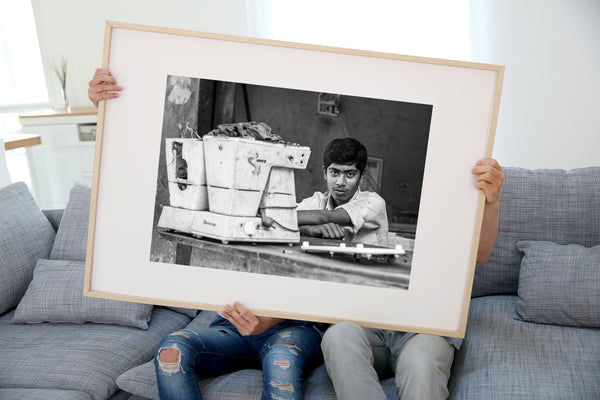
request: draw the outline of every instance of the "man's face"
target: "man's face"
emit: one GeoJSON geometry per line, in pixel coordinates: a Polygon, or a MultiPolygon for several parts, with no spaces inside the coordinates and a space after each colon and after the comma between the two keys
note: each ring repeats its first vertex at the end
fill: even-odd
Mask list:
{"type": "Polygon", "coordinates": [[[361,178],[361,174],[357,168],[355,163],[350,165],[345,165],[333,163],[326,168],[324,168],[324,177],[327,183],[328,190],[335,202],[335,206],[343,205],[349,201],[358,189],[361,178]]]}

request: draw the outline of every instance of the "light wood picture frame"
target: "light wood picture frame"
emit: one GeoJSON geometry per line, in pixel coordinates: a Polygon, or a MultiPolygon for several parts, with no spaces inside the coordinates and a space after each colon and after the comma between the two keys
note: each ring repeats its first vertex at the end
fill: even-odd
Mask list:
{"type": "MultiPolygon", "coordinates": [[[[485,197],[477,190],[471,171],[476,161],[492,154],[504,72],[503,66],[434,59],[179,30],[109,21],[106,25],[103,67],[108,68],[124,88],[119,98],[100,103],[99,107],[84,294],[89,296],[161,305],[217,310],[237,299],[257,314],[332,323],[348,320],[367,326],[456,337],[464,337],[485,197]],[[150,257],[155,226],[156,196],[162,142],[162,124],[165,113],[165,88],[170,75],[318,93],[330,93],[359,98],[432,106],[418,205],[418,215],[409,286],[402,289],[256,273],[207,267],[201,268],[150,257]]],[[[323,148],[311,149],[317,164],[323,148]]],[[[386,175],[394,173],[386,159],[386,175]]],[[[398,143],[385,143],[390,148],[398,143]]]]}

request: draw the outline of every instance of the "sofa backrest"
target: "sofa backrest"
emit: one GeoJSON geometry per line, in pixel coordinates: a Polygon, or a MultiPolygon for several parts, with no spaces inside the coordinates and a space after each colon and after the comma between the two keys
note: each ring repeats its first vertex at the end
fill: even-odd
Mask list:
{"type": "Polygon", "coordinates": [[[22,182],[18,182],[0,189],[0,315],[18,304],[29,285],[38,259],[48,257],[52,249],[56,234],[55,230],[39,208],[26,184],[22,182]]]}
{"type": "Polygon", "coordinates": [[[491,257],[486,263],[477,264],[471,297],[499,294],[517,294],[521,256],[516,247],[517,242],[523,240],[548,241],[560,244],[578,244],[586,247],[590,247],[600,244],[600,167],[593,167],[569,170],[549,169],[532,170],[512,167],[504,168],[505,179],[501,193],[498,234],[491,257]]]}
{"type": "Polygon", "coordinates": [[[59,226],[61,220],[64,213],[64,209],[53,209],[51,210],[42,210],[43,213],[51,224],[55,231],[55,232],[58,231],[59,226]]]}

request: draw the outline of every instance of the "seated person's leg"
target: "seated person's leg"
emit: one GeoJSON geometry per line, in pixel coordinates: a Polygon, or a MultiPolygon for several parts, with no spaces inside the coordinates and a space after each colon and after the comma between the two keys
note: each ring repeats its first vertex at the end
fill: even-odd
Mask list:
{"type": "Polygon", "coordinates": [[[321,339],[321,333],[311,326],[296,325],[282,328],[270,336],[261,348],[260,355],[264,378],[263,399],[303,399],[303,381],[305,372],[317,366],[322,360],[320,347],[321,339]]]}
{"type": "Polygon", "coordinates": [[[447,385],[451,370],[454,354],[454,348],[444,337],[422,334],[417,334],[412,337],[399,349],[398,341],[391,345],[392,359],[397,359],[395,373],[395,378],[399,396],[402,400],[419,399],[446,399],[449,393],[447,385]]]}
{"type": "Polygon", "coordinates": [[[330,327],[325,333],[323,338],[322,347],[327,370],[333,382],[337,397],[341,399],[387,399],[380,383],[378,374],[384,374],[389,368],[389,352],[385,344],[382,330],[373,329],[364,329],[353,322],[342,322],[330,327]]]}
{"type": "Polygon", "coordinates": [[[186,329],[171,333],[163,338],[159,344],[155,353],[155,366],[160,397],[167,399],[201,399],[200,389],[198,385],[198,377],[214,376],[246,368],[260,368],[258,358],[246,341],[236,330],[226,325],[222,326],[217,326],[194,329],[186,329]]]}

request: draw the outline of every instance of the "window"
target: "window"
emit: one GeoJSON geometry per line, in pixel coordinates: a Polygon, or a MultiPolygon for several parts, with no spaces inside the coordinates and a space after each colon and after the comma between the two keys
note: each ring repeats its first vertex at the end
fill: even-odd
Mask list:
{"type": "Polygon", "coordinates": [[[20,1],[0,0],[0,54],[1,58],[0,69],[0,132],[14,132],[20,129],[18,115],[28,111],[49,107],[49,101],[32,9],[30,1],[20,1]]]}

